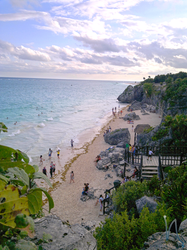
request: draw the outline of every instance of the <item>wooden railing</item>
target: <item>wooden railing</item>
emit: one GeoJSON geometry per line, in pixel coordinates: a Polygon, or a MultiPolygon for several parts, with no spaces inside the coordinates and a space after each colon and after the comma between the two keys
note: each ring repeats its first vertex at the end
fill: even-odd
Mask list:
{"type": "Polygon", "coordinates": [[[161,164],[163,166],[181,165],[183,161],[187,160],[187,147],[150,147],[146,146],[144,147],[136,147],[136,149],[135,154],[129,151],[129,148],[126,148],[124,157],[127,162],[133,165],[140,165],[141,163],[141,155],[149,156],[148,155],[148,153],[150,149],[153,151],[155,156],[160,156],[161,164]]]}

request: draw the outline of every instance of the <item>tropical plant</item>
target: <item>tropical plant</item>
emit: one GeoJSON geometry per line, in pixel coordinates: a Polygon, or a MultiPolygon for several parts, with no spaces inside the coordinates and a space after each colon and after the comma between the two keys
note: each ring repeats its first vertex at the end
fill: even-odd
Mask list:
{"type": "Polygon", "coordinates": [[[176,218],[179,224],[184,218],[187,218],[186,213],[187,215],[187,202],[186,204],[187,198],[187,181],[186,183],[187,175],[187,164],[185,163],[180,166],[174,168],[168,172],[167,185],[166,184],[163,186],[162,197],[163,201],[166,203],[167,207],[171,209],[172,211],[172,215],[171,213],[172,220],[176,218]]]}
{"type": "Polygon", "coordinates": [[[28,157],[20,151],[4,146],[0,146],[0,170],[1,168],[0,180],[0,241],[3,246],[7,246],[14,250],[14,247],[17,242],[15,239],[19,239],[27,235],[32,236],[34,231],[34,224],[32,219],[30,215],[36,214],[40,212],[43,204],[42,197],[42,192],[47,196],[49,203],[49,212],[54,206],[53,200],[49,194],[46,189],[38,187],[35,182],[35,179],[44,179],[51,188],[52,186],[48,178],[43,173],[39,172],[39,168],[36,166],[32,166],[28,164],[28,157]],[[14,236],[14,241],[11,240],[14,236]]]}

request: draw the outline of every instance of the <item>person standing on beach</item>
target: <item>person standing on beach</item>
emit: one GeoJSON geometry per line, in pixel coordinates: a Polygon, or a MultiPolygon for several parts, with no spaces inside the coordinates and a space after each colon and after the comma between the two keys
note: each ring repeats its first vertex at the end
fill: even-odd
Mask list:
{"type": "Polygon", "coordinates": [[[71,171],[70,176],[70,185],[72,181],[74,184],[74,173],[75,172],[71,171]]]}
{"type": "Polygon", "coordinates": [[[50,175],[52,179],[53,173],[53,162],[51,160],[50,169],[50,175]]]}
{"type": "Polygon", "coordinates": [[[73,139],[71,139],[71,147],[73,147],[73,143],[74,143],[73,139]]]}
{"type": "Polygon", "coordinates": [[[45,166],[42,171],[43,171],[43,175],[44,173],[47,177],[47,171],[45,166]]]}
{"type": "Polygon", "coordinates": [[[49,153],[48,154],[50,160],[52,155],[52,150],[53,149],[49,148],[49,153]]]}
{"type": "Polygon", "coordinates": [[[50,166],[50,175],[52,179],[53,172],[53,168],[54,167],[50,166]]]}
{"type": "Polygon", "coordinates": [[[60,151],[60,148],[58,148],[57,151],[57,156],[59,160],[60,151]]]}

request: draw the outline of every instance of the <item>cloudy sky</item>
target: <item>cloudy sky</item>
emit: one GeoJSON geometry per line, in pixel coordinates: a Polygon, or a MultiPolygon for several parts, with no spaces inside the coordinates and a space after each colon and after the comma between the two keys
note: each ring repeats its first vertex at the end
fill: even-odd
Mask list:
{"type": "Polygon", "coordinates": [[[176,73],[180,71],[187,71],[187,0],[0,0],[0,76],[17,77],[39,77],[48,78],[83,79],[129,80],[138,81],[145,77],[168,73],[176,73]]]}

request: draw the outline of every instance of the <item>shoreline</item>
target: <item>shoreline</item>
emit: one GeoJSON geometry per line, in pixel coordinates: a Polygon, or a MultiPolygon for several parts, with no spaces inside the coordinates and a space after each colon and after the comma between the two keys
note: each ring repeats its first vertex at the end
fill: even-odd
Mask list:
{"type": "MultiPolygon", "coordinates": [[[[65,167],[65,171],[63,173],[59,172],[55,177],[51,179],[53,184],[53,189],[49,189],[49,191],[54,200],[55,206],[52,210],[52,214],[55,214],[63,220],[68,220],[70,224],[80,223],[87,221],[95,221],[99,222],[104,220],[105,216],[99,216],[99,207],[95,205],[95,201],[94,199],[84,202],[80,200],[82,189],[84,183],[90,183],[90,190],[94,190],[94,195],[98,198],[100,194],[104,194],[104,190],[111,188],[113,185],[114,180],[119,179],[116,175],[112,170],[108,171],[107,170],[107,174],[110,174],[111,178],[106,178],[106,172],[103,171],[96,168],[94,162],[96,156],[102,151],[104,151],[111,146],[104,141],[103,136],[104,130],[109,126],[111,126],[112,130],[123,128],[128,128],[131,135],[131,141],[134,139],[132,135],[132,124],[128,124],[127,122],[122,119],[117,118],[119,117],[113,118],[111,115],[111,117],[94,138],[90,143],[85,143],[82,148],[83,152],[76,154],[70,161],[66,163],[65,167]],[[73,171],[75,175],[75,183],[70,184],[69,177],[71,171],[73,171]]],[[[143,116],[139,110],[134,112],[140,116],[140,120],[134,121],[134,128],[139,124],[149,124],[153,127],[160,124],[162,118],[159,118],[159,114],[151,113],[149,115],[143,116]]],[[[123,110],[123,118],[127,112],[127,105],[123,110]]],[[[46,203],[43,208],[48,209],[48,205],[46,203]]]]}

